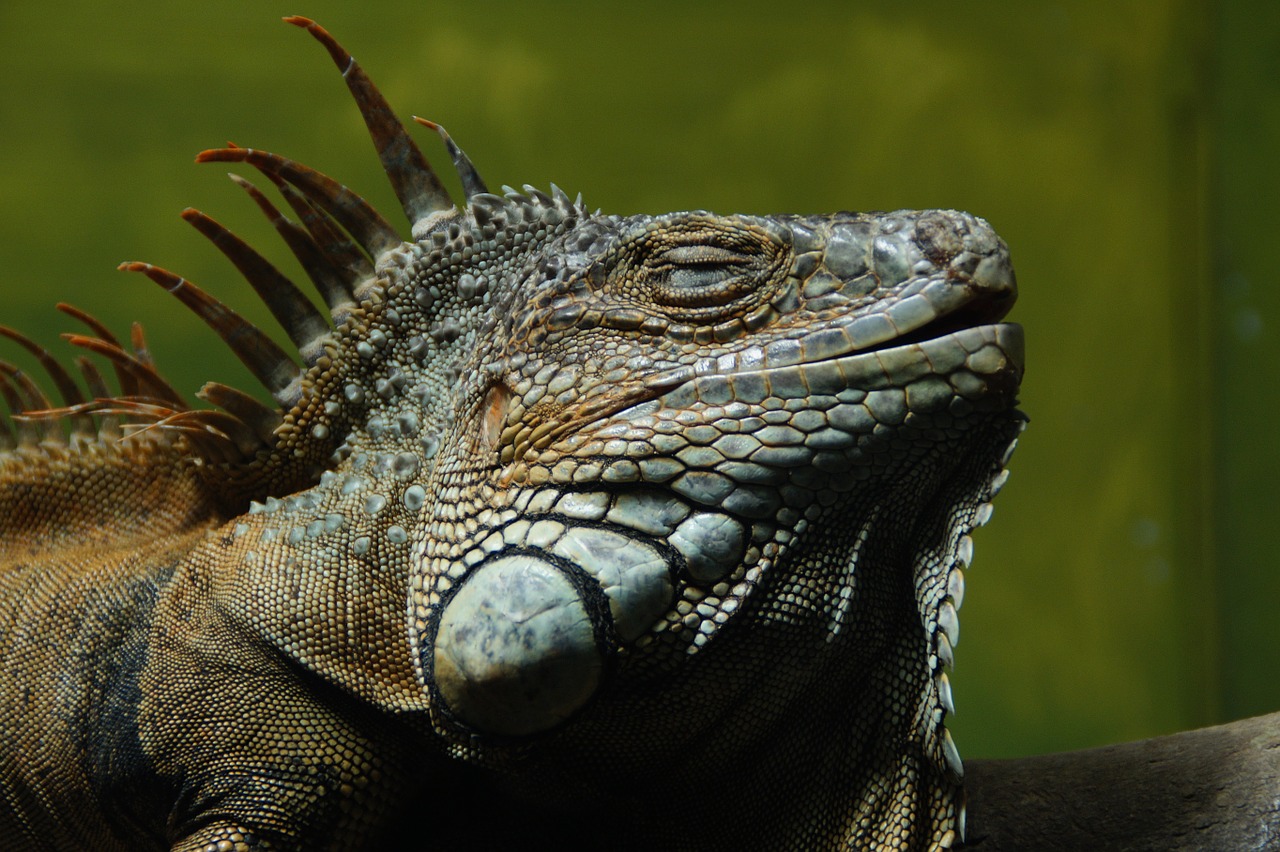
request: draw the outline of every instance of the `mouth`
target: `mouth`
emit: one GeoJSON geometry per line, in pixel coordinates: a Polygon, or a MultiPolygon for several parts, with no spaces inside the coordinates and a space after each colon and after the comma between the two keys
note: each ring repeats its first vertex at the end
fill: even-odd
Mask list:
{"type": "MultiPolygon", "coordinates": [[[[851,389],[873,390],[907,384],[930,375],[945,378],[956,372],[968,373],[968,393],[1006,399],[1008,408],[1014,408],[1025,361],[1023,330],[1018,324],[1000,322],[1016,301],[1016,286],[1007,263],[990,279],[939,275],[903,298],[863,314],[797,337],[784,337],[732,353],[705,359],[646,377],[641,394],[603,395],[584,404],[573,419],[542,434],[538,446],[548,445],[586,422],[603,420],[646,403],[674,407],[703,403],[720,404],[731,402],[759,403],[771,395],[790,398],[821,394],[835,395],[851,389]]],[[[522,457],[523,446],[512,457],[522,457]]]]}
{"type": "Polygon", "coordinates": [[[1012,408],[1024,368],[1025,354],[1023,328],[1016,323],[991,323],[969,326],[957,319],[933,323],[874,347],[818,360],[799,360],[787,365],[763,365],[755,369],[698,375],[685,380],[660,397],[665,406],[679,407],[699,401],[716,403],[729,400],[757,404],[774,395],[783,399],[836,397],[852,389],[868,393],[891,388],[903,389],[931,376],[950,382],[958,395],[969,397],[1003,397],[1012,408]]]}
{"type": "Polygon", "coordinates": [[[974,298],[957,308],[926,322],[922,325],[885,342],[868,348],[862,351],[873,351],[942,338],[957,332],[989,325],[997,325],[1012,309],[1015,298],[1014,294],[994,293],[985,293],[978,298],[974,298]]]}
{"type": "MultiPolygon", "coordinates": [[[[1017,292],[1010,286],[987,287],[972,281],[962,283],[937,278],[913,294],[873,312],[794,338],[783,338],[650,377],[646,389],[659,396],[684,386],[756,376],[781,378],[798,369],[807,385],[819,373],[830,375],[832,366],[844,377],[839,390],[858,386],[859,377],[872,380],[875,387],[887,386],[885,374],[902,369],[901,378],[907,382],[930,372],[941,375],[962,367],[965,356],[991,346],[1004,357],[998,369],[989,356],[981,361],[982,374],[1005,373],[1004,387],[1010,377],[1020,381],[1025,356],[1022,326],[1000,322],[1012,308],[1017,292]],[[908,363],[920,359],[923,370],[908,367],[908,363]]],[[[831,381],[819,381],[825,392],[835,392],[831,381]]]]}
{"type": "Polygon", "coordinates": [[[994,391],[1015,395],[1025,366],[1024,331],[1019,324],[1002,322],[1014,305],[1017,293],[1011,271],[1006,262],[1001,273],[992,280],[971,279],[959,284],[950,280],[929,282],[920,292],[886,308],[883,315],[892,320],[895,314],[918,316],[918,320],[891,337],[837,357],[841,362],[862,357],[874,358],[892,373],[891,364],[898,364],[901,376],[915,372],[906,367],[910,361],[921,356],[934,374],[944,377],[957,369],[969,369],[988,379],[994,391]],[[908,311],[901,307],[912,300],[921,300],[924,305],[908,311]],[[957,364],[956,346],[968,353],[962,366],[957,364]]]}

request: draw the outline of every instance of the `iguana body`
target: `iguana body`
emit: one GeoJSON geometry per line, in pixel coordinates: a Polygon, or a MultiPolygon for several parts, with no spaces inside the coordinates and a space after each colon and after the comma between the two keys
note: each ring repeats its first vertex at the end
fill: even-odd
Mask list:
{"type": "MultiPolygon", "coordinates": [[[[407,242],[351,191],[289,160],[243,147],[203,153],[201,160],[250,163],[281,188],[300,226],[249,187],[327,299],[334,328],[257,254],[199,212],[183,214],[245,272],[299,347],[301,368],[222,305],[165,270],[129,263],[180,297],[220,332],[274,395],[278,413],[218,384],[201,393],[225,411],[190,411],[139,352],[130,354],[103,330],[71,340],[111,359],[123,387],[113,396],[89,368],[90,401],[53,367],[71,425],[24,415],[0,460],[1,780],[6,799],[0,834],[11,848],[365,848],[397,831],[426,848],[512,848],[545,831],[574,848],[931,848],[952,846],[963,832],[959,759],[942,722],[951,702],[947,677],[971,529],[984,522],[1023,417],[1013,409],[1022,359],[1019,327],[997,324],[1015,297],[1006,248],[982,220],[952,211],[753,217],[693,213],[623,217],[594,214],[559,192],[493,195],[443,130],[468,199],[457,209],[358,65],[319,27],[295,18],[328,48],[356,97],[413,229],[407,242]]],[[[51,407],[27,378],[9,369],[2,387],[18,413],[51,407]]]]}

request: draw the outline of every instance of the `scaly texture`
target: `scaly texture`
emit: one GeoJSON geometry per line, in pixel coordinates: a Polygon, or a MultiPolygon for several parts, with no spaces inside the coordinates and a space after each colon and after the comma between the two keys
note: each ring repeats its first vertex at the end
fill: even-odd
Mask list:
{"type": "Polygon", "coordinates": [[[944,725],[971,529],[985,522],[1023,418],[1013,407],[1023,364],[1021,329],[999,322],[1016,295],[1006,247],[982,219],[952,211],[757,217],[695,212],[623,217],[593,213],[555,188],[492,195],[464,153],[437,124],[467,196],[456,208],[403,127],[353,58],[315,23],[293,17],[327,48],[356,99],[412,228],[408,242],[360,197],[331,178],[278,155],[240,146],[204,152],[198,160],[252,165],[279,189],[293,220],[244,178],[234,178],[278,230],[330,307],[327,318],[264,257],[202,212],[182,214],[249,278],[297,347],[300,363],[195,284],[149,264],[125,264],[169,290],[216,330],[268,388],[279,409],[215,382],[199,393],[222,410],[192,409],[154,370],[138,328],[128,349],[82,311],[65,308],[93,331],[69,340],[109,360],[120,386],[115,394],[85,359],[86,396],[44,350],[12,331],[3,332],[40,356],[66,403],[57,410],[22,372],[0,364],[0,389],[16,415],[0,456],[0,702],[1,835],[7,848],[346,849],[396,841],[428,848],[514,848],[543,833],[572,848],[949,848],[964,833],[960,759],[944,725]]]}

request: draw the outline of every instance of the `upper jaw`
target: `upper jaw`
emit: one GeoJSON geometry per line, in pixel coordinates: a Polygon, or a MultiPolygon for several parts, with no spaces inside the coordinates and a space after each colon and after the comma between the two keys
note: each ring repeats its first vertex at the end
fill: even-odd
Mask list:
{"type": "Polygon", "coordinates": [[[887,213],[840,213],[819,217],[781,217],[778,221],[795,253],[798,277],[806,280],[827,275],[837,280],[843,290],[858,284],[873,285],[876,297],[916,280],[937,277],[969,281],[987,291],[990,296],[1000,295],[1011,302],[1017,291],[1006,245],[986,221],[971,214],[952,210],[904,210],[887,213]]]}
{"type": "Polygon", "coordinates": [[[988,339],[1007,356],[1008,367],[1020,375],[1024,356],[1021,328],[1010,324],[995,325],[1010,311],[1017,297],[1016,281],[1007,247],[984,220],[957,211],[904,211],[888,214],[836,214],[830,217],[784,220],[795,252],[792,272],[800,297],[793,312],[793,330],[732,352],[707,358],[690,369],[675,370],[670,377],[671,387],[694,375],[750,373],[839,360],[895,349],[934,355],[951,344],[977,345],[978,338],[988,339]],[[955,337],[950,344],[920,345],[955,337]],[[986,326],[994,327],[975,336],[971,332],[986,326]]]}

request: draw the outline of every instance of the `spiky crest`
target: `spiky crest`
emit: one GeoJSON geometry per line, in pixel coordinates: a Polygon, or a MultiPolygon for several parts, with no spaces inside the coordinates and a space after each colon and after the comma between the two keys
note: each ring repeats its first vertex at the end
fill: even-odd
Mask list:
{"type": "MultiPolygon", "coordinates": [[[[68,342],[109,361],[119,390],[114,393],[86,358],[78,361],[88,395],[48,352],[17,332],[0,328],[0,332],[33,353],[60,392],[63,405],[55,408],[31,378],[0,361],[0,393],[10,408],[15,430],[0,429],[0,449],[66,440],[57,420],[67,420],[73,440],[116,440],[143,431],[185,441],[189,456],[237,505],[313,483],[345,436],[314,422],[319,403],[311,397],[316,379],[330,370],[337,338],[351,323],[383,306],[381,266],[406,262],[406,244],[398,231],[365,199],[329,176],[278,154],[229,143],[224,148],[201,151],[196,162],[246,163],[258,169],[277,189],[298,220],[290,219],[252,183],[237,175],[229,175],[273,225],[329,308],[327,319],[283,272],[225,226],[192,207],[181,214],[235,265],[265,303],[297,349],[303,366],[241,315],[193,283],[168,270],[138,261],[121,264],[120,270],[140,272],[173,294],[214,330],[271,394],[277,407],[266,406],[247,393],[217,382],[208,382],[196,395],[221,410],[193,409],[154,367],[139,326],[135,325],[129,350],[99,321],[76,307],[60,303],[58,309],[88,326],[92,334],[64,334],[68,342]]],[[[359,64],[322,26],[296,15],[283,20],[308,32],[325,48],[340,71],[367,126],[375,148],[417,240],[422,253],[441,252],[458,234],[456,222],[465,216],[482,235],[506,224],[585,214],[584,208],[553,186],[551,196],[526,186],[526,194],[510,191],[507,199],[492,195],[469,158],[438,123],[415,119],[438,134],[451,158],[467,200],[460,211],[403,124],[359,64]]],[[[451,329],[442,326],[431,334],[448,336],[451,329]]]]}
{"type": "Polygon", "coordinates": [[[418,116],[413,116],[415,122],[436,132],[441,138],[450,154],[468,200],[477,195],[489,192],[487,186],[470,160],[448,133],[442,125],[418,116]]]}
{"type": "Polygon", "coordinates": [[[288,23],[304,28],[327,49],[340,71],[362,114],[389,180],[417,237],[420,223],[428,222],[433,214],[455,209],[452,200],[425,158],[383,96],[353,57],[322,27],[306,17],[293,16],[283,19],[288,23]]]}

